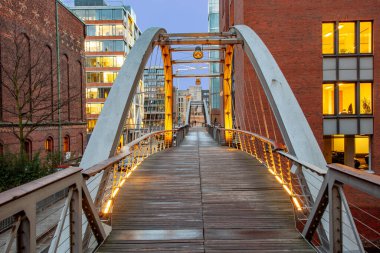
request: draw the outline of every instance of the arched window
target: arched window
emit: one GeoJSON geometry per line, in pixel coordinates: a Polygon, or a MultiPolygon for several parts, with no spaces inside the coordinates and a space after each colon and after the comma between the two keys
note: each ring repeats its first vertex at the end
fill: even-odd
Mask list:
{"type": "Polygon", "coordinates": [[[70,101],[69,74],[69,59],[68,57],[65,53],[61,58],[61,74],[60,72],[61,78],[61,102],[62,106],[61,110],[62,114],[62,119],[67,119],[65,120],[70,121],[70,101]]]}
{"type": "Polygon", "coordinates": [[[49,77],[50,84],[50,88],[49,93],[50,91],[50,96],[51,112],[50,110],[51,116],[51,120],[54,121],[54,85],[53,66],[53,61],[52,50],[50,46],[48,45],[46,45],[46,50],[45,50],[47,54],[46,59],[47,62],[45,63],[50,67],[45,69],[49,72],[48,73],[47,77],[49,77]]]}
{"type": "Polygon", "coordinates": [[[32,157],[32,141],[30,139],[26,139],[24,143],[24,149],[25,153],[29,160],[30,159],[31,161],[32,157]]]}
{"type": "MultiPolygon", "coordinates": [[[[17,43],[19,43],[18,47],[22,49],[18,51],[21,53],[15,57],[23,57],[27,62],[26,61],[27,66],[25,70],[24,69],[25,72],[28,76],[28,86],[29,84],[28,90],[29,94],[32,94],[32,66],[31,47],[30,40],[29,36],[25,33],[22,33],[17,43]]],[[[32,99],[29,99],[29,112],[31,113],[33,108],[32,107],[32,99]]]]}
{"type": "Polygon", "coordinates": [[[81,153],[83,156],[84,150],[84,136],[82,132],[81,134],[80,132],[79,137],[80,141],[79,139],[81,146],[81,153]]]}
{"type": "MultiPolygon", "coordinates": [[[[3,118],[3,86],[2,67],[0,67],[0,119],[2,122],[3,118]]],[[[2,36],[0,33],[0,66],[2,66],[2,36]]]]}
{"type": "Polygon", "coordinates": [[[63,144],[63,151],[66,152],[70,152],[70,137],[71,136],[67,135],[64,137],[63,144]]]}
{"type": "Polygon", "coordinates": [[[45,151],[46,151],[50,153],[51,152],[53,152],[54,148],[54,142],[53,138],[49,136],[45,141],[45,151]]]}
{"type": "Polygon", "coordinates": [[[79,93],[80,113],[80,118],[83,122],[84,118],[84,107],[83,98],[84,94],[83,79],[83,71],[82,64],[78,59],[77,64],[78,62],[79,76],[79,93]]]}
{"type": "Polygon", "coordinates": [[[0,156],[3,156],[4,154],[4,147],[3,143],[0,142],[0,156]]]}

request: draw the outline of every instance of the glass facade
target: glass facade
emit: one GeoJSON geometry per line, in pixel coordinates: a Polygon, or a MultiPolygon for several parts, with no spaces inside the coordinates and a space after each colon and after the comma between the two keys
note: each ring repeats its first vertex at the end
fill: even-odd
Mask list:
{"type": "Polygon", "coordinates": [[[105,71],[103,72],[86,72],[86,77],[87,83],[113,83],[117,76],[118,72],[105,71]]]}
{"type": "Polygon", "coordinates": [[[145,93],[144,100],[144,125],[147,127],[164,128],[165,112],[165,105],[164,76],[164,72],[163,68],[159,68],[153,67],[154,68],[144,69],[144,89],[145,93]]]}
{"type": "Polygon", "coordinates": [[[97,88],[91,87],[93,88],[87,88],[86,91],[86,98],[95,99],[100,98],[105,99],[107,98],[111,88],[109,87],[105,87],[97,88]]]}
{"type": "Polygon", "coordinates": [[[104,105],[103,103],[87,103],[86,106],[86,113],[89,114],[100,114],[101,111],[104,105]]]}
{"type": "Polygon", "coordinates": [[[78,17],[84,21],[93,20],[123,20],[125,13],[123,9],[74,9],[73,11],[78,17]]]}
{"type": "Polygon", "coordinates": [[[124,56],[90,56],[86,57],[86,67],[101,67],[99,68],[108,67],[120,67],[123,65],[124,61],[124,56]]]}
{"type": "MultiPolygon", "coordinates": [[[[85,42],[86,60],[85,58],[86,75],[85,77],[87,82],[86,91],[87,104],[86,109],[88,121],[88,132],[92,132],[98,117],[109,94],[112,84],[115,80],[119,70],[122,66],[130,50],[141,33],[136,24],[136,16],[131,8],[123,5],[115,6],[108,6],[107,3],[101,0],[79,0],[71,10],[81,19],[86,23],[86,31],[87,37],[85,42]]],[[[142,95],[136,95],[132,102],[131,109],[128,113],[128,117],[124,131],[128,128],[139,128],[142,126],[143,110],[144,103],[142,98],[144,91],[143,83],[140,82],[136,92],[142,95]]]]}
{"type": "Polygon", "coordinates": [[[125,29],[124,25],[118,24],[114,24],[116,25],[87,25],[86,27],[88,36],[124,36],[126,28],[125,29]]]}
{"type": "Polygon", "coordinates": [[[126,46],[124,41],[120,40],[104,40],[98,41],[93,40],[89,41],[85,41],[85,48],[86,52],[123,52],[126,50],[126,46]]]}
{"type": "Polygon", "coordinates": [[[360,169],[369,169],[370,165],[370,145],[373,132],[373,78],[374,74],[373,43],[373,25],[371,21],[357,21],[343,22],[338,21],[322,23],[322,42],[323,70],[322,99],[324,141],[324,153],[328,163],[340,163],[360,169]]]}
{"type": "MultiPolygon", "coordinates": [[[[208,3],[209,10],[208,17],[208,31],[211,32],[219,32],[219,0],[209,0],[208,3]]],[[[220,78],[210,78],[210,99],[209,97],[211,109],[215,108],[219,109],[220,107],[220,78]]],[[[211,63],[210,66],[210,73],[213,74],[218,73],[220,72],[219,65],[220,64],[211,63]]],[[[219,59],[219,52],[217,51],[210,51],[209,55],[210,59],[219,59]]]]}
{"type": "Polygon", "coordinates": [[[368,114],[372,114],[372,83],[327,83],[323,85],[323,115],[347,115],[361,114],[359,115],[368,114]],[[356,109],[358,104],[358,110],[356,109]],[[337,108],[337,111],[334,109],[337,108]]]}

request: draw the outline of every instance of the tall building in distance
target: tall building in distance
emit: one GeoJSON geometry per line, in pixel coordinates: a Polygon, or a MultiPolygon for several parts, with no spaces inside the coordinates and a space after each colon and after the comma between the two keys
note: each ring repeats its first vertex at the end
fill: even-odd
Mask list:
{"type": "Polygon", "coordinates": [[[148,68],[144,69],[143,79],[144,83],[144,120],[143,120],[145,128],[154,129],[163,129],[165,120],[165,106],[164,102],[165,98],[164,83],[164,70],[162,66],[155,66],[148,68]]]}
{"type": "Polygon", "coordinates": [[[182,126],[185,124],[187,109],[188,104],[191,98],[189,91],[190,90],[178,90],[177,95],[177,119],[178,125],[182,126]]]}
{"type": "MultiPolygon", "coordinates": [[[[209,98],[209,102],[211,121],[215,123],[215,118],[219,123],[220,111],[219,112],[220,104],[220,78],[216,77],[212,77],[210,80],[209,91],[210,93],[209,98]]],[[[219,32],[219,0],[208,0],[208,32],[219,32]]],[[[220,63],[210,63],[210,74],[215,74],[220,73],[220,63]]],[[[210,51],[209,54],[210,59],[219,59],[220,51],[210,51]]]]}
{"type": "MultiPolygon", "coordinates": [[[[129,52],[141,33],[136,23],[136,16],[131,7],[122,5],[116,6],[107,5],[104,0],[75,0],[75,6],[70,9],[85,22],[87,34],[85,45],[86,98],[87,128],[90,134],[94,127],[115,79],[129,52]]],[[[144,93],[143,82],[140,82],[135,98],[132,105],[126,125],[124,130],[133,131],[142,127],[144,93]]]]}

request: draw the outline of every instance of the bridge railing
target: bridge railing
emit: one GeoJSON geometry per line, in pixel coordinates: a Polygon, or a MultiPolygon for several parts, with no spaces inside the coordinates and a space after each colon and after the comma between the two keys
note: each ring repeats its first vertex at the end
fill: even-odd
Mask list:
{"type": "Polygon", "coordinates": [[[105,224],[112,225],[112,208],[117,194],[128,178],[143,160],[153,154],[174,146],[179,146],[188,131],[188,125],[174,130],[152,132],[137,139],[121,149],[118,154],[86,170],[79,168],[71,167],[48,176],[4,192],[0,194],[0,221],[12,217],[14,221],[10,229],[0,232],[0,252],[59,252],[59,246],[67,242],[60,239],[63,232],[68,225],[70,233],[69,241],[71,252],[92,252],[105,240],[107,233],[105,224]],[[100,187],[101,193],[94,202],[91,197],[91,189],[87,189],[87,183],[96,175],[104,171],[100,187]],[[66,197],[43,210],[38,209],[39,204],[58,192],[66,192],[66,197]],[[164,136],[169,133],[175,136],[173,143],[167,143],[164,136]],[[83,226],[85,219],[90,226],[83,226]]]}
{"type": "Polygon", "coordinates": [[[274,141],[251,132],[235,129],[226,129],[208,126],[208,132],[219,144],[238,149],[251,155],[266,166],[268,170],[288,194],[295,210],[296,227],[302,235],[306,239],[320,252],[380,252],[380,221],[379,217],[380,207],[379,203],[380,193],[380,177],[339,164],[330,164],[327,171],[300,160],[287,152],[286,147],[274,141]],[[356,189],[361,197],[373,199],[372,205],[377,205],[377,210],[372,213],[364,207],[360,207],[352,200],[346,200],[345,191],[351,191],[356,189]],[[316,180],[322,180],[322,187],[318,191],[318,196],[314,201],[311,192],[317,190],[305,177],[312,177],[316,180]],[[232,136],[229,141],[225,140],[226,132],[232,136]],[[348,227],[354,228],[354,234],[350,234],[348,227]],[[354,208],[354,212],[350,212],[354,208]]]}

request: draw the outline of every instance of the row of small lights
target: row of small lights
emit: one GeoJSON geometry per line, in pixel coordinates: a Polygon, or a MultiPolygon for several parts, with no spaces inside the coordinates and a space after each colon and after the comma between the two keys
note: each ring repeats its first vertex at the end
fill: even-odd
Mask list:
{"type": "Polygon", "coordinates": [[[132,167],[131,171],[128,172],[124,179],[122,179],[118,185],[113,191],[111,195],[111,198],[108,200],[106,205],[103,211],[103,214],[107,214],[109,213],[113,202],[115,198],[119,192],[120,188],[124,185],[126,181],[132,173],[133,171],[137,169],[138,165],[140,165],[140,162],[136,164],[136,165],[132,167]]]}
{"type": "Polygon", "coordinates": [[[268,170],[271,174],[275,176],[276,180],[281,184],[287,193],[291,196],[292,200],[298,211],[302,211],[302,208],[298,200],[289,188],[279,176],[270,168],[268,168],[268,170]]]}

